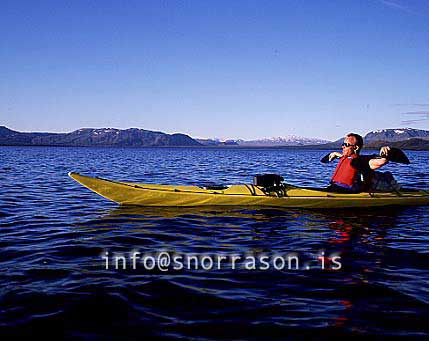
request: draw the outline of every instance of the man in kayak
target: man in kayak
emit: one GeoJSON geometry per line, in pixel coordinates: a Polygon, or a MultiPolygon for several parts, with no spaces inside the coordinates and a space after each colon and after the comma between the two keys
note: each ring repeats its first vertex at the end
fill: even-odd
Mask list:
{"type": "Polygon", "coordinates": [[[340,159],[332,177],[328,189],[330,191],[344,193],[357,193],[362,191],[363,185],[370,177],[372,172],[389,162],[387,158],[390,148],[389,146],[385,146],[380,149],[380,157],[373,155],[359,155],[363,145],[363,137],[355,133],[351,133],[346,136],[342,145],[342,153],[336,152],[329,153],[329,161],[339,158],[340,159]]]}

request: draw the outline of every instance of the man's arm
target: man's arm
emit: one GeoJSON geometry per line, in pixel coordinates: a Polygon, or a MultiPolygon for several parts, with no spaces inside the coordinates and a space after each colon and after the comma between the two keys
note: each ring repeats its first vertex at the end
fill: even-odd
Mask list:
{"type": "Polygon", "coordinates": [[[390,147],[389,146],[385,146],[380,149],[380,156],[383,156],[380,158],[372,159],[369,161],[369,165],[372,170],[378,169],[379,168],[383,166],[387,163],[388,163],[388,159],[385,157],[387,156],[390,149],[390,147]]]}
{"type": "Polygon", "coordinates": [[[373,170],[377,169],[381,167],[387,163],[388,163],[388,160],[385,158],[379,158],[375,159],[372,159],[369,161],[369,165],[372,170],[373,170]]]}

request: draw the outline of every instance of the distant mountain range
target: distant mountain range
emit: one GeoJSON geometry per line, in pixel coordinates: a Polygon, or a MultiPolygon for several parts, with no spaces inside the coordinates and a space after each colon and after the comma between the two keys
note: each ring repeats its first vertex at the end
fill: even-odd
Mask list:
{"type": "Polygon", "coordinates": [[[236,141],[232,140],[221,141],[217,139],[194,139],[202,145],[205,146],[238,146],[238,144],[236,141]]]}
{"type": "MultiPolygon", "coordinates": [[[[320,139],[303,137],[293,135],[282,137],[245,141],[241,139],[221,141],[217,139],[195,139],[185,134],[172,134],[135,128],[126,129],[104,128],[98,129],[84,128],[68,133],[44,133],[20,132],[12,130],[4,126],[0,126],[0,145],[21,145],[68,146],[92,146],[115,147],[163,147],[176,146],[191,147],[265,147],[321,149],[340,149],[344,137],[332,142],[320,139]]],[[[364,136],[365,148],[378,148],[387,144],[403,149],[420,150],[429,150],[429,131],[410,128],[387,129],[372,131],[364,136]]]]}
{"type": "Polygon", "coordinates": [[[429,131],[417,129],[409,128],[402,129],[386,129],[373,131],[367,134],[364,139],[367,146],[367,148],[379,148],[387,144],[391,146],[403,149],[412,150],[429,150],[429,131]]]}
{"type": "MultiPolygon", "coordinates": [[[[382,146],[387,145],[403,149],[414,150],[429,150],[429,131],[411,128],[400,128],[396,129],[387,129],[371,131],[364,136],[364,148],[368,149],[379,148],[382,146]]],[[[342,137],[335,141],[320,145],[311,146],[311,148],[320,149],[339,149],[345,137],[342,137]]]]}
{"type": "MultiPolygon", "coordinates": [[[[387,129],[371,131],[364,136],[365,148],[378,148],[387,144],[403,149],[420,150],[429,150],[429,131],[410,128],[399,128],[395,129],[387,129]]],[[[226,146],[259,147],[301,147],[310,149],[340,149],[344,136],[332,142],[325,140],[313,138],[309,138],[292,135],[289,136],[246,141],[241,139],[221,141],[215,139],[203,140],[198,139],[197,141],[206,146],[226,146]]]]}
{"type": "Polygon", "coordinates": [[[234,146],[257,147],[270,147],[293,146],[298,146],[315,145],[328,143],[330,141],[315,138],[311,138],[303,137],[292,135],[282,137],[269,138],[254,140],[244,140],[242,139],[221,141],[214,139],[209,139],[205,140],[201,139],[197,139],[197,141],[204,145],[209,146],[234,146]]]}
{"type": "Polygon", "coordinates": [[[175,146],[201,146],[201,144],[185,134],[169,134],[141,129],[133,128],[123,130],[110,128],[97,129],[87,128],[80,129],[69,133],[27,133],[14,131],[3,126],[0,126],[0,145],[34,145],[57,146],[96,146],[119,147],[152,147],[175,146]]]}
{"type": "Polygon", "coordinates": [[[412,139],[418,139],[429,140],[429,131],[417,129],[409,128],[403,128],[399,129],[387,129],[371,131],[364,136],[365,143],[369,143],[377,141],[381,141],[394,142],[407,140],[412,139]]]}
{"type": "Polygon", "coordinates": [[[325,140],[314,138],[310,138],[292,135],[289,135],[285,137],[268,138],[257,140],[252,140],[248,141],[242,140],[236,140],[238,145],[247,146],[264,146],[268,147],[291,146],[298,146],[315,145],[324,144],[330,141],[325,140]]]}
{"type": "Polygon", "coordinates": [[[169,134],[141,129],[133,128],[122,130],[120,129],[108,128],[95,129],[91,128],[84,128],[68,133],[46,133],[20,132],[12,130],[4,126],[0,126],[0,145],[34,145],[57,146],[95,146],[118,147],[154,147],[177,146],[215,146],[273,147],[286,146],[301,146],[325,143],[329,141],[324,140],[294,136],[290,136],[266,139],[247,141],[242,139],[221,141],[216,139],[194,139],[187,135],[183,134],[169,134]]]}

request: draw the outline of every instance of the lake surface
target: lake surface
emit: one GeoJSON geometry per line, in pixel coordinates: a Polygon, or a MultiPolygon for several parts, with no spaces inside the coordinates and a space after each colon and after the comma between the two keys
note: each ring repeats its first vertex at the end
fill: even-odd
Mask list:
{"type": "MultiPolygon", "coordinates": [[[[326,186],[336,163],[325,165],[319,162],[325,151],[264,149],[194,149],[188,148],[144,149],[22,147],[0,147],[0,334],[1,338],[46,336],[73,339],[122,340],[146,339],[221,340],[273,340],[362,336],[429,336],[429,207],[392,208],[357,210],[308,210],[240,208],[163,208],[121,208],[84,188],[66,176],[69,171],[126,181],[169,184],[234,183],[251,183],[254,174],[275,173],[282,174],[288,183],[306,186],[326,186]],[[134,251],[147,260],[157,259],[158,255],[207,257],[226,256],[258,257],[264,255],[269,259],[289,254],[299,259],[299,268],[247,269],[242,262],[236,269],[230,264],[206,271],[202,266],[178,269],[144,266],[139,262],[134,269],[129,261],[134,251]],[[337,270],[335,260],[342,265],[337,270]],[[124,271],[122,259],[126,260],[124,271]]],[[[408,166],[391,164],[383,168],[395,174],[399,182],[419,188],[429,188],[429,152],[407,152],[412,164],[408,166]]]]}

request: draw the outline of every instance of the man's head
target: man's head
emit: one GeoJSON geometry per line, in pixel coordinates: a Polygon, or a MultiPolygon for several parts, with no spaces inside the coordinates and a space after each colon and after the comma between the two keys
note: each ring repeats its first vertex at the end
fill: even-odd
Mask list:
{"type": "Polygon", "coordinates": [[[354,154],[359,154],[360,151],[363,145],[363,140],[362,136],[359,135],[354,133],[351,133],[346,136],[342,145],[343,156],[350,156],[354,154]]]}

